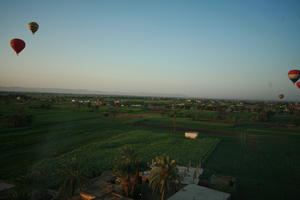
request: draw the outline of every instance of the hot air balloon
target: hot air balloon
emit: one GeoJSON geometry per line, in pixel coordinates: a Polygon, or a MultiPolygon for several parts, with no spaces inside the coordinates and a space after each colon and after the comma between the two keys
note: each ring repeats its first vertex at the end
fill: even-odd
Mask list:
{"type": "Polygon", "coordinates": [[[283,99],[284,98],[284,94],[279,94],[278,97],[279,99],[283,99]]]}
{"type": "Polygon", "coordinates": [[[288,72],[288,76],[290,80],[294,83],[297,82],[297,81],[300,77],[300,70],[291,70],[288,72]]]}
{"type": "Polygon", "coordinates": [[[33,35],[39,28],[39,25],[35,22],[31,22],[29,24],[28,22],[28,27],[31,31],[33,35]]]}
{"type": "Polygon", "coordinates": [[[16,38],[14,40],[13,38],[10,42],[10,44],[12,48],[17,54],[18,55],[25,47],[25,42],[23,40],[16,38]]]}
{"type": "Polygon", "coordinates": [[[298,82],[296,82],[295,84],[300,90],[300,81],[298,82]]]}

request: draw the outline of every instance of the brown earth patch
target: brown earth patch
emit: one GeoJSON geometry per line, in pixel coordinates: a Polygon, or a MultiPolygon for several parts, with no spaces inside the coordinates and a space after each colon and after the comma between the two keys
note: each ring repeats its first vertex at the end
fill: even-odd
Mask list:
{"type": "Polygon", "coordinates": [[[135,119],[139,118],[150,117],[157,117],[162,116],[158,113],[145,113],[135,114],[125,113],[121,113],[123,114],[119,114],[115,117],[122,118],[135,119]]]}

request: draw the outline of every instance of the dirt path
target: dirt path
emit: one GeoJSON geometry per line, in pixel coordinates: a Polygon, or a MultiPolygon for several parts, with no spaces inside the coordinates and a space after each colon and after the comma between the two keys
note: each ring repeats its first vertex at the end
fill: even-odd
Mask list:
{"type": "Polygon", "coordinates": [[[138,114],[124,113],[120,113],[122,114],[117,114],[117,117],[120,118],[134,119],[138,118],[151,117],[158,117],[162,116],[158,113],[142,113],[138,114]]]}

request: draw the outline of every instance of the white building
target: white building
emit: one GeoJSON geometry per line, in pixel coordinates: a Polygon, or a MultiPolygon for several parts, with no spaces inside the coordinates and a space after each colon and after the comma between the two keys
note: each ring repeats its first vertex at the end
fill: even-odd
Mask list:
{"type": "Polygon", "coordinates": [[[198,137],[198,132],[185,132],[185,136],[186,138],[195,139],[198,137]]]}
{"type": "Polygon", "coordinates": [[[167,199],[170,200],[229,200],[231,195],[228,193],[223,192],[212,189],[194,184],[189,184],[167,199]]]}
{"type": "Polygon", "coordinates": [[[197,167],[195,168],[193,167],[177,166],[178,174],[180,178],[180,182],[183,184],[198,184],[200,175],[204,174],[203,173],[203,168],[197,167]]]}

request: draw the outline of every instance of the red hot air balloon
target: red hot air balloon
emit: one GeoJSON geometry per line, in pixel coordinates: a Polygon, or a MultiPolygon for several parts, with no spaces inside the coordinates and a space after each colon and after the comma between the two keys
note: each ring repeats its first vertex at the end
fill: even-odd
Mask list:
{"type": "Polygon", "coordinates": [[[300,70],[291,70],[288,72],[288,76],[290,80],[294,83],[297,82],[297,81],[300,77],[300,70]]]}
{"type": "Polygon", "coordinates": [[[23,40],[16,38],[14,40],[13,38],[10,42],[10,44],[12,48],[17,54],[18,55],[25,47],[25,42],[23,40]]]}
{"type": "Polygon", "coordinates": [[[300,81],[298,82],[296,82],[295,84],[300,90],[300,81]]]}

